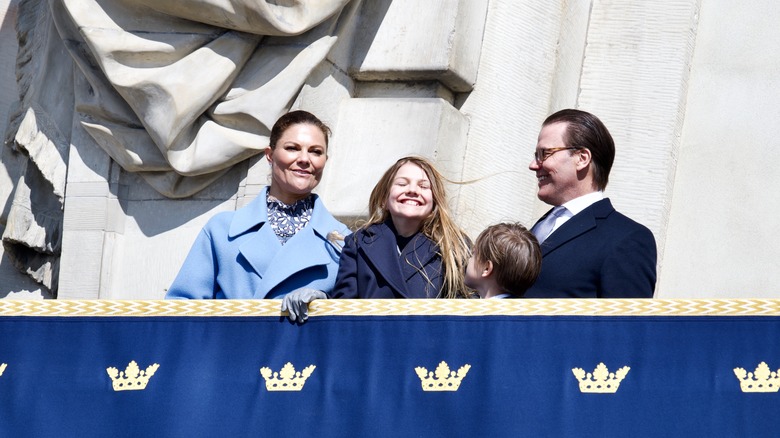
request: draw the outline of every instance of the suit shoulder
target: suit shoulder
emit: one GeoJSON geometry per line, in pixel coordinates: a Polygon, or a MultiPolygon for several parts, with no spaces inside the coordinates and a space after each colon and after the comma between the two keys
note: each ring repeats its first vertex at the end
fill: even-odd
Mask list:
{"type": "Polygon", "coordinates": [[[655,246],[655,236],[649,228],[642,224],[617,211],[614,211],[606,218],[604,230],[609,234],[610,240],[617,243],[622,242],[634,241],[638,243],[642,246],[655,246]]]}
{"type": "Polygon", "coordinates": [[[594,213],[595,218],[601,217],[610,223],[621,228],[634,231],[643,230],[649,233],[651,233],[649,228],[625,215],[614,208],[609,198],[604,198],[604,199],[595,203],[590,207],[594,213]]]}
{"type": "Polygon", "coordinates": [[[635,230],[644,230],[650,233],[650,229],[644,225],[616,210],[609,215],[609,219],[627,228],[635,230]]]}

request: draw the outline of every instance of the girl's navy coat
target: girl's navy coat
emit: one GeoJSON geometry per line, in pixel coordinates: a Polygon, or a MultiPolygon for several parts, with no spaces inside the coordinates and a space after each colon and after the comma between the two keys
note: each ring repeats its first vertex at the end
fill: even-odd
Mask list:
{"type": "Polygon", "coordinates": [[[384,223],[374,224],[347,237],[340,259],[340,264],[334,289],[331,295],[334,298],[437,298],[441,290],[443,278],[441,259],[437,245],[420,232],[410,241],[399,255],[395,231],[389,219],[384,223]]]}

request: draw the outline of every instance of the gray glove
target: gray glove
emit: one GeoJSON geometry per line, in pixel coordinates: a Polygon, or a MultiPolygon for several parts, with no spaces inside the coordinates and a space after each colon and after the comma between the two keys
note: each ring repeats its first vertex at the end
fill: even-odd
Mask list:
{"type": "Polygon", "coordinates": [[[308,317],[308,304],[316,299],[327,299],[328,297],[324,292],[314,289],[304,287],[293,291],[284,296],[281,307],[282,312],[286,311],[289,312],[288,319],[293,322],[303,323],[308,317]]]}

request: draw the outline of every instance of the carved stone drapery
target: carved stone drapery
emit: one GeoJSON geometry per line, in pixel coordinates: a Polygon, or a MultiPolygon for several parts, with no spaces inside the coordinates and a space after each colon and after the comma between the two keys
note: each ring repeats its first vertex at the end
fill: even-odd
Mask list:
{"type": "Polygon", "coordinates": [[[200,190],[224,173],[232,165],[258,153],[267,146],[267,137],[275,120],[287,111],[307,77],[329,52],[336,40],[339,13],[349,0],[300,1],[283,3],[260,1],[166,1],[128,0],[107,2],[94,0],[66,0],[53,3],[54,17],[59,31],[77,65],[90,84],[90,93],[77,93],[75,103],[78,120],[96,142],[125,170],[139,173],[159,192],[169,197],[186,197],[200,190]]]}
{"type": "Polygon", "coordinates": [[[3,238],[4,248],[16,266],[56,293],[62,226],[62,208],[72,127],[81,127],[124,170],[139,173],[155,190],[168,197],[187,197],[208,186],[235,164],[264,150],[272,123],[290,107],[311,71],[323,61],[333,46],[342,27],[342,10],[351,0],[322,0],[289,2],[225,0],[182,1],[116,0],[65,0],[48,2],[21,0],[17,25],[20,47],[17,67],[21,103],[11,118],[6,142],[29,157],[27,168],[17,183],[3,238]]]}

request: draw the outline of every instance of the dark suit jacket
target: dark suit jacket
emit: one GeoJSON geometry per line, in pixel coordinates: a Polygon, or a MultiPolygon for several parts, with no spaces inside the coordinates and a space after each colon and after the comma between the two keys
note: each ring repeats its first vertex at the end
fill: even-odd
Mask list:
{"type": "Polygon", "coordinates": [[[608,198],[595,203],[571,218],[551,234],[541,246],[542,254],[542,265],[540,275],[532,287],[524,294],[525,298],[652,298],[656,280],[656,243],[650,230],[616,211],[608,198]]]}
{"type": "Polygon", "coordinates": [[[381,224],[374,224],[347,237],[340,258],[340,263],[335,286],[331,295],[334,298],[435,298],[439,295],[443,281],[441,261],[437,246],[429,239],[419,232],[406,246],[399,257],[395,232],[389,220],[381,224]]]}

